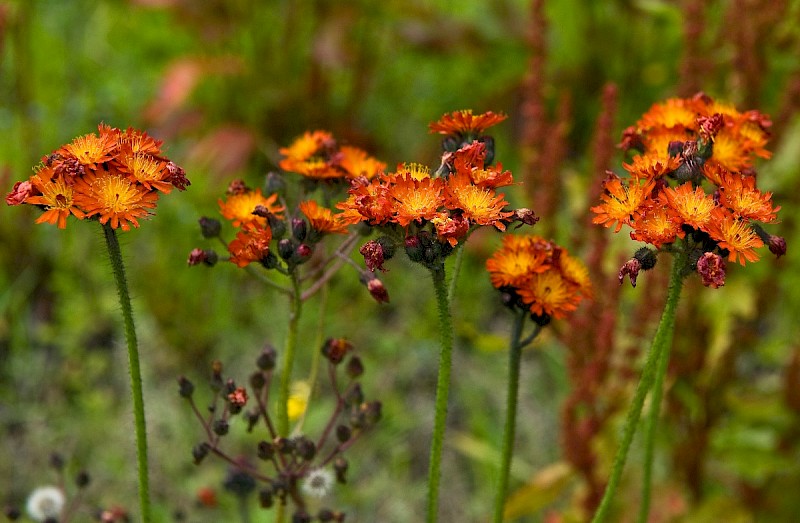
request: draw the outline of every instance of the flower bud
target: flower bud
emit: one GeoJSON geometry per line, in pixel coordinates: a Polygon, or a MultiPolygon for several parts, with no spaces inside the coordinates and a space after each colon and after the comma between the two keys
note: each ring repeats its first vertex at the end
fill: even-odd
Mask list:
{"type": "Polygon", "coordinates": [[[352,349],[352,344],[343,338],[330,338],[325,343],[322,349],[322,353],[332,364],[337,365],[343,360],[348,351],[352,349]]]}
{"type": "Polygon", "coordinates": [[[272,491],[266,489],[262,489],[259,493],[259,504],[261,508],[267,509],[272,507],[274,503],[272,491]]]}
{"type": "Polygon", "coordinates": [[[346,473],[348,469],[349,465],[347,461],[343,457],[339,456],[334,461],[333,466],[336,476],[337,482],[344,484],[346,483],[346,473]]]}
{"type": "Polygon", "coordinates": [[[225,436],[229,431],[229,423],[224,419],[218,419],[213,422],[212,427],[213,432],[219,436],[225,436]]]}
{"type": "Polygon", "coordinates": [[[268,344],[262,349],[262,351],[258,358],[256,363],[259,369],[267,371],[274,369],[276,362],[277,355],[275,349],[272,345],[268,344]]]}
{"type": "Polygon", "coordinates": [[[352,432],[349,426],[343,425],[338,425],[336,429],[336,437],[339,442],[343,443],[347,441],[351,438],[352,432]]]}
{"type": "Polygon", "coordinates": [[[202,263],[208,266],[214,266],[218,260],[218,256],[215,250],[209,249],[205,250],[196,248],[190,252],[187,262],[188,266],[195,266],[202,263]]]}
{"type": "Polygon", "coordinates": [[[215,238],[219,236],[221,231],[221,225],[220,221],[212,218],[206,217],[202,217],[198,220],[200,227],[202,236],[207,239],[211,238],[215,238]]]}
{"type": "Polygon", "coordinates": [[[624,280],[624,276],[628,275],[630,279],[632,287],[636,287],[637,278],[639,273],[641,269],[641,264],[639,260],[635,258],[630,258],[620,269],[618,275],[619,284],[622,285],[624,280]]]}
{"type": "Polygon", "coordinates": [[[710,252],[706,252],[697,260],[696,269],[701,278],[703,285],[715,289],[725,285],[726,265],[725,261],[720,255],[710,252]]]}
{"type": "Polygon", "coordinates": [[[257,448],[257,455],[259,459],[267,461],[273,458],[275,454],[275,449],[273,445],[269,442],[263,440],[258,443],[257,448]]]}
{"type": "Polygon", "coordinates": [[[305,219],[299,218],[293,218],[291,221],[292,230],[292,234],[295,239],[299,242],[303,242],[306,238],[308,231],[308,224],[305,219]]]}
{"type": "Polygon", "coordinates": [[[208,454],[210,450],[209,444],[206,442],[202,442],[193,447],[192,452],[193,458],[196,465],[200,464],[203,460],[208,454]]]}
{"type": "Polygon", "coordinates": [[[354,379],[362,375],[364,371],[364,367],[362,362],[360,358],[356,356],[352,356],[348,362],[346,369],[347,373],[350,378],[354,379]]]}
{"type": "Polygon", "coordinates": [[[279,255],[282,259],[287,261],[291,259],[295,253],[295,246],[291,240],[286,238],[278,241],[278,251],[279,255]]]}
{"type": "Polygon", "coordinates": [[[260,391],[264,387],[266,383],[266,379],[262,372],[254,372],[250,377],[249,381],[250,385],[254,391],[260,391]]]}
{"type": "Polygon", "coordinates": [[[783,255],[785,255],[787,250],[787,246],[785,238],[775,235],[770,235],[767,243],[770,251],[778,258],[783,255]]]}
{"type": "Polygon", "coordinates": [[[296,437],[295,443],[295,447],[297,455],[301,458],[306,461],[312,461],[316,454],[316,447],[315,443],[308,438],[304,436],[296,437]]]}
{"type": "Polygon", "coordinates": [[[184,376],[180,376],[178,379],[179,389],[179,393],[181,397],[187,398],[191,398],[194,391],[194,387],[193,383],[184,376]]]}
{"type": "Polygon", "coordinates": [[[87,471],[81,471],[76,475],[75,482],[76,486],[80,489],[84,488],[89,485],[91,479],[87,471]]]}

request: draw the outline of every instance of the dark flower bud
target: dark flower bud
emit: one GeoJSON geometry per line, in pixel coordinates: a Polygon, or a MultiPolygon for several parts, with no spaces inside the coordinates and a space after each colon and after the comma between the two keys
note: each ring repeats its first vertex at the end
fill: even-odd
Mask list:
{"type": "Polygon", "coordinates": [[[516,228],[518,229],[523,225],[534,226],[538,222],[540,218],[534,214],[536,213],[530,209],[526,208],[521,208],[513,211],[514,213],[509,222],[508,223],[520,222],[516,228]]]}
{"type": "Polygon", "coordinates": [[[207,456],[210,450],[209,443],[203,442],[196,445],[192,450],[192,454],[194,459],[194,463],[197,465],[201,463],[203,459],[207,456]]]}
{"type": "Polygon", "coordinates": [[[273,269],[279,266],[279,261],[276,255],[272,251],[268,251],[265,256],[263,256],[258,262],[266,269],[273,269]]]}
{"type": "Polygon", "coordinates": [[[84,488],[89,485],[91,479],[89,474],[85,471],[81,471],[76,475],[75,482],[76,486],[80,489],[84,488]]]}
{"type": "Polygon", "coordinates": [[[357,405],[363,402],[364,396],[360,383],[356,383],[347,393],[345,397],[345,403],[348,405],[357,405]]]}
{"type": "Polygon", "coordinates": [[[306,461],[311,461],[315,457],[316,453],[316,447],[315,443],[305,436],[301,436],[295,439],[295,444],[296,452],[299,457],[306,461]]]}
{"type": "Polygon", "coordinates": [[[390,299],[386,288],[381,280],[377,278],[372,278],[366,283],[368,291],[373,298],[379,303],[389,303],[390,299]]]}
{"type": "Polygon", "coordinates": [[[65,462],[63,457],[60,453],[54,452],[50,456],[49,463],[52,468],[60,473],[64,468],[65,462]]]}
{"type": "Polygon", "coordinates": [[[696,269],[701,278],[703,285],[715,289],[725,285],[726,265],[725,261],[720,255],[710,252],[706,252],[696,261],[696,269]]]}
{"type": "Polygon", "coordinates": [[[346,371],[349,377],[354,379],[362,375],[364,371],[364,367],[362,362],[360,358],[356,356],[352,356],[348,362],[346,367],[346,371]]]}
{"type": "Polygon", "coordinates": [[[317,518],[320,522],[324,523],[329,522],[334,520],[334,512],[329,509],[321,509],[317,514],[317,518]]]}
{"type": "Polygon", "coordinates": [[[288,484],[287,480],[284,475],[280,474],[273,482],[272,485],[272,489],[273,495],[278,497],[279,499],[284,500],[288,492],[288,484]]]}
{"type": "Polygon", "coordinates": [[[259,504],[261,508],[267,509],[272,507],[274,503],[272,491],[265,489],[260,490],[258,495],[259,497],[259,504]]]}
{"type": "Polygon", "coordinates": [[[343,425],[338,425],[336,429],[336,437],[339,442],[343,443],[351,439],[352,432],[349,426],[343,425]]]}
{"type": "Polygon", "coordinates": [[[251,387],[256,391],[260,391],[266,384],[266,379],[262,372],[255,372],[251,374],[249,382],[251,387]]]}
{"type": "Polygon", "coordinates": [[[277,437],[274,442],[274,446],[277,451],[283,454],[289,454],[295,451],[295,447],[294,442],[290,439],[283,437],[277,437]]]}
{"type": "Polygon", "coordinates": [[[259,369],[267,371],[274,369],[276,361],[277,356],[275,348],[272,345],[268,344],[262,349],[262,351],[258,358],[256,363],[259,369]]]}
{"type": "Polygon", "coordinates": [[[322,353],[332,364],[337,365],[343,360],[346,355],[353,347],[350,342],[343,338],[329,338],[322,347],[322,353]]]}
{"type": "Polygon", "coordinates": [[[205,238],[215,238],[219,236],[221,231],[221,225],[220,221],[212,218],[206,217],[202,217],[198,220],[200,227],[202,236],[205,238]]]}
{"type": "Polygon", "coordinates": [[[461,146],[461,141],[453,136],[447,136],[442,139],[441,147],[443,152],[456,152],[461,146]]]}
{"type": "MultiPolygon", "coordinates": [[[[240,468],[238,467],[232,467],[223,482],[224,488],[235,495],[241,497],[245,497],[255,490],[256,486],[255,478],[240,468]]],[[[248,465],[244,461],[242,465],[248,465]]]]}
{"type": "Polygon", "coordinates": [[[551,323],[551,319],[552,319],[550,315],[545,313],[546,314],[537,315],[531,314],[531,320],[535,323],[541,327],[544,327],[551,323]]]}
{"type": "Polygon", "coordinates": [[[344,484],[346,483],[346,473],[348,469],[349,465],[347,461],[343,457],[339,456],[334,460],[333,465],[337,480],[337,482],[344,484]]]}
{"type": "Polygon", "coordinates": [[[291,221],[292,230],[292,234],[295,239],[299,242],[303,242],[306,238],[308,231],[308,224],[305,219],[299,218],[293,218],[291,221]]]}
{"type": "Polygon", "coordinates": [[[212,427],[213,432],[218,435],[222,436],[226,435],[229,431],[229,423],[224,419],[218,419],[213,422],[212,427]]]}
{"type": "Polygon", "coordinates": [[[180,191],[184,191],[191,183],[186,176],[185,170],[170,160],[167,164],[167,170],[169,174],[169,182],[180,191]]]}
{"type": "Polygon", "coordinates": [[[17,507],[9,506],[4,509],[4,513],[6,517],[11,521],[16,521],[22,516],[21,512],[17,507]]]}
{"type": "Polygon", "coordinates": [[[214,266],[218,260],[218,256],[215,250],[209,249],[205,250],[196,248],[190,252],[187,262],[188,266],[195,266],[202,263],[208,266],[214,266]]]}
{"type": "Polygon", "coordinates": [[[630,126],[623,131],[622,136],[622,142],[618,145],[623,151],[634,150],[643,152],[645,149],[641,134],[638,131],[635,126],[630,126]]]}
{"type": "Polygon", "coordinates": [[[770,235],[767,243],[770,251],[778,257],[785,255],[787,250],[787,246],[785,238],[775,235],[770,235]]]}
{"type": "Polygon", "coordinates": [[[243,180],[239,179],[234,179],[236,180],[231,181],[225,193],[231,196],[241,194],[248,191],[249,189],[243,180]]]}
{"type": "Polygon", "coordinates": [[[650,249],[646,247],[641,247],[643,248],[638,249],[634,255],[634,256],[641,264],[641,270],[647,271],[655,267],[657,260],[657,251],[650,249]]]}
{"type": "Polygon", "coordinates": [[[245,413],[244,415],[248,423],[247,432],[251,433],[260,419],[260,413],[256,410],[252,410],[245,413]]]}
{"type": "Polygon", "coordinates": [[[180,396],[186,398],[190,398],[194,391],[194,387],[193,383],[184,376],[180,376],[178,379],[179,388],[179,392],[180,396]]]}
{"type": "Polygon", "coordinates": [[[267,461],[273,458],[275,454],[275,447],[269,442],[263,440],[258,443],[257,448],[257,455],[259,459],[267,461]]]}
{"type": "Polygon", "coordinates": [[[310,515],[303,510],[299,510],[293,514],[292,519],[292,523],[311,523],[312,519],[310,515]]]}
{"type": "Polygon", "coordinates": [[[290,239],[284,239],[278,241],[278,252],[280,257],[285,260],[290,260],[293,256],[295,251],[295,247],[293,243],[290,239]]]}
{"type": "Polygon", "coordinates": [[[381,419],[382,415],[382,403],[379,401],[372,401],[367,403],[362,404],[360,408],[364,413],[368,424],[372,425],[376,423],[381,419]]]}
{"type": "Polygon", "coordinates": [[[313,253],[312,247],[307,244],[303,243],[297,246],[296,255],[297,263],[303,263],[309,259],[313,253]]]}
{"type": "Polygon", "coordinates": [[[425,248],[420,240],[419,236],[406,236],[404,243],[406,253],[411,261],[416,262],[420,262],[424,260],[425,248]]]}
{"type": "Polygon", "coordinates": [[[487,136],[482,136],[478,139],[481,143],[485,144],[485,153],[484,166],[487,167],[491,166],[492,163],[495,156],[495,142],[493,136],[485,135],[487,136]]]}

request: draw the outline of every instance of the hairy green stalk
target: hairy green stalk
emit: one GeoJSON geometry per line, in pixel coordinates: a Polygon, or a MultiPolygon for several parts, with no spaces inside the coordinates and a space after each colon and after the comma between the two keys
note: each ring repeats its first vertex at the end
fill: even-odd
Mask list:
{"type": "Polygon", "coordinates": [[[290,277],[293,290],[290,301],[290,309],[287,335],[283,355],[283,365],[280,378],[280,384],[278,402],[278,434],[285,437],[289,435],[289,423],[288,406],[292,369],[294,364],[297,342],[299,320],[301,312],[302,300],[299,281],[295,271],[290,271],[290,277]]]}
{"type": "MultiPolygon", "coordinates": [[[[638,425],[645,398],[657,379],[657,374],[662,374],[658,382],[663,384],[663,373],[665,373],[668,359],[667,352],[671,344],[674,331],[676,312],[682,286],[687,256],[681,252],[677,252],[673,261],[666,303],[656,332],[646,359],[642,374],[626,417],[621,444],[615,457],[610,478],[603,497],[592,521],[594,523],[605,521],[621,477],[630,447],[638,425]]],[[[660,401],[660,391],[653,399],[655,414],[650,414],[657,417],[658,406],[654,400],[660,401]]],[[[649,479],[645,487],[649,501],[649,479]]],[[[653,437],[656,428],[652,427],[653,433],[648,437],[653,437]]],[[[648,469],[651,465],[646,463],[644,468],[648,469]]],[[[648,459],[652,462],[652,451],[648,459]]]]}
{"type": "Polygon", "coordinates": [[[144,523],[150,523],[151,517],[147,447],[147,436],[142,383],[137,341],[130,298],[120,246],[115,230],[109,224],[103,224],[103,230],[116,284],[123,317],[127,344],[131,390],[134,417],[137,452],[138,481],[141,517],[144,523]]]}
{"type": "Polygon", "coordinates": [[[441,474],[441,460],[446,424],[446,420],[451,374],[453,341],[453,329],[448,296],[448,291],[444,267],[431,270],[436,297],[439,319],[440,343],[441,343],[435,405],[435,417],[430,456],[428,482],[428,501],[426,522],[431,523],[437,522],[438,517],[438,499],[441,474]]]}
{"type": "MultiPolygon", "coordinates": [[[[506,419],[504,429],[499,477],[494,509],[494,523],[502,523],[508,486],[515,435],[516,418],[522,350],[527,343],[521,343],[521,337],[525,321],[529,314],[528,310],[520,309],[517,314],[511,336],[509,351],[509,369],[506,408],[506,419]]],[[[529,338],[528,344],[542,328],[537,325],[533,336],[529,338]]]]}

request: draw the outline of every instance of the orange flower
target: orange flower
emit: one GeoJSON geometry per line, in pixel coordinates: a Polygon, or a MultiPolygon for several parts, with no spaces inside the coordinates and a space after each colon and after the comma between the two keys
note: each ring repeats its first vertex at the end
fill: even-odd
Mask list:
{"type": "Polygon", "coordinates": [[[673,243],[678,238],[682,238],[686,235],[681,226],[683,221],[673,208],[658,199],[651,205],[646,206],[638,211],[634,221],[633,230],[630,234],[631,239],[652,244],[658,249],[665,244],[673,243]]]}
{"type": "Polygon", "coordinates": [[[490,111],[479,115],[473,115],[472,110],[459,110],[442,116],[440,120],[429,125],[430,132],[448,135],[457,135],[480,134],[486,129],[499,123],[508,117],[504,114],[498,114],[490,111]]]}
{"type": "Polygon", "coordinates": [[[493,189],[473,185],[470,175],[465,173],[456,173],[447,178],[445,204],[448,209],[463,211],[463,215],[472,222],[479,225],[493,225],[500,230],[505,230],[505,225],[500,221],[514,214],[511,212],[503,212],[503,208],[508,205],[503,195],[497,195],[493,189]]]}
{"type": "Polygon", "coordinates": [[[728,261],[738,261],[741,265],[745,265],[745,261],[756,262],[759,258],[754,249],[763,246],[763,242],[745,220],[738,219],[730,212],[718,206],[714,211],[706,230],[711,237],[718,242],[720,247],[729,251],[728,261]]]}
{"type": "Polygon", "coordinates": [[[623,224],[630,225],[634,214],[650,195],[654,186],[653,180],[647,180],[641,184],[638,179],[634,178],[624,185],[618,176],[612,174],[603,182],[604,192],[602,196],[603,203],[590,209],[598,215],[593,218],[593,223],[609,227],[616,222],[615,233],[620,231],[623,224]]]}
{"type": "Polygon", "coordinates": [[[751,219],[767,223],[774,222],[777,218],[777,213],[780,209],[780,206],[773,208],[771,200],[772,192],[762,193],[756,187],[756,178],[752,176],[744,176],[725,172],[720,179],[720,203],[730,209],[737,217],[751,219]]]}
{"type": "Polygon", "coordinates": [[[158,197],[158,193],[154,191],[149,191],[127,178],[112,172],[100,172],[88,171],[84,176],[76,181],[75,187],[74,204],[84,210],[87,218],[99,214],[99,221],[103,224],[109,223],[113,229],[121,228],[125,231],[130,230],[130,226],[139,227],[138,218],[146,217],[151,214],[150,209],[155,208],[158,197]]]}
{"type": "Polygon", "coordinates": [[[268,197],[263,196],[260,189],[244,189],[246,190],[228,196],[226,200],[219,199],[218,202],[221,213],[225,218],[232,221],[232,225],[236,227],[249,222],[257,222],[262,225],[266,225],[266,218],[254,215],[253,212],[259,204],[264,207],[270,212],[274,214],[280,213],[284,208],[280,204],[276,203],[278,195],[274,193],[268,197]]]}
{"type": "Polygon", "coordinates": [[[680,158],[663,156],[650,155],[642,156],[638,155],[633,158],[632,164],[627,164],[623,163],[623,167],[630,173],[639,178],[646,179],[657,179],[661,178],[666,174],[670,173],[679,167],[681,163],[680,158]]]}
{"type": "Polygon", "coordinates": [[[252,262],[258,262],[267,257],[269,250],[269,245],[272,238],[272,232],[269,226],[260,224],[256,222],[249,222],[244,224],[242,228],[228,245],[228,250],[230,254],[230,261],[243,268],[252,262]]]}
{"type": "Polygon", "coordinates": [[[338,164],[347,174],[350,178],[361,177],[371,179],[385,170],[386,164],[370,156],[364,151],[358,148],[350,146],[342,146],[340,149],[340,156],[338,164]]]}
{"type": "Polygon", "coordinates": [[[498,162],[495,166],[487,169],[471,169],[470,176],[475,185],[487,188],[496,188],[513,184],[513,177],[511,172],[502,168],[502,164],[498,162]]]}
{"type": "Polygon", "coordinates": [[[98,165],[108,161],[112,159],[114,150],[117,146],[116,138],[109,133],[104,133],[99,136],[93,134],[89,134],[75,138],[72,142],[59,149],[57,153],[67,156],[71,156],[77,159],[81,164],[90,169],[96,169],[98,165]]]}
{"type": "Polygon", "coordinates": [[[335,167],[331,160],[336,147],[336,143],[331,134],[325,131],[319,131],[307,132],[298,138],[287,148],[280,148],[279,152],[286,157],[279,162],[281,169],[315,179],[327,179],[343,177],[344,173],[335,167]]]}
{"type": "Polygon", "coordinates": [[[441,179],[428,178],[420,180],[416,180],[406,175],[390,177],[387,194],[393,201],[394,221],[404,227],[412,222],[433,219],[442,203],[441,198],[443,184],[441,179]]]}
{"type": "Polygon", "coordinates": [[[557,260],[557,263],[561,273],[567,281],[571,282],[577,285],[577,290],[583,297],[590,298],[593,296],[593,290],[587,267],[580,261],[576,258],[570,255],[562,248],[557,260]]]}
{"type": "Polygon", "coordinates": [[[344,211],[341,216],[340,220],[353,224],[365,221],[372,225],[382,225],[391,220],[393,208],[387,188],[381,181],[386,176],[382,175],[370,181],[363,178],[352,180],[347,201],[338,203],[336,207],[344,211]]]}
{"type": "Polygon", "coordinates": [[[459,240],[467,235],[470,225],[468,220],[461,214],[455,214],[451,215],[445,212],[441,212],[431,219],[439,238],[448,242],[453,247],[457,244],[459,240]]]}
{"type": "Polygon", "coordinates": [[[696,118],[700,109],[698,101],[694,99],[686,99],[672,98],[662,102],[653,104],[649,110],[643,115],[637,125],[641,130],[647,130],[658,127],[669,128],[696,129],[696,118]]]}
{"type": "Polygon", "coordinates": [[[503,237],[503,246],[492,255],[486,262],[486,267],[489,274],[493,287],[500,288],[507,286],[516,287],[522,286],[533,273],[546,271],[549,267],[546,263],[550,253],[544,249],[536,249],[528,237],[508,235],[503,237]]]}
{"type": "Polygon", "coordinates": [[[416,163],[404,163],[398,165],[394,176],[408,176],[416,180],[431,179],[430,167],[416,163]]]}
{"type": "Polygon", "coordinates": [[[582,298],[575,291],[576,286],[570,284],[558,271],[552,270],[534,274],[517,290],[524,304],[529,306],[530,312],[535,315],[548,315],[558,319],[564,318],[567,312],[574,311],[582,298]]]}
{"type": "Polygon", "coordinates": [[[149,190],[151,189],[158,190],[166,194],[172,190],[173,186],[170,180],[171,175],[167,168],[167,163],[160,160],[148,154],[139,152],[130,154],[122,158],[120,170],[125,173],[127,173],[132,180],[141,184],[149,190]]]}
{"type": "Polygon", "coordinates": [[[319,206],[315,200],[309,200],[299,203],[299,209],[308,219],[312,229],[320,233],[335,233],[346,234],[348,224],[341,222],[338,215],[334,216],[330,209],[319,206]]]}
{"type": "MultiPolygon", "coordinates": [[[[145,132],[129,127],[125,132],[121,132],[117,129],[114,129],[117,142],[122,150],[135,155],[141,153],[160,157],[162,141],[154,139],[145,132]]],[[[101,124],[100,129],[101,135],[105,129],[111,129],[101,124]]]]}
{"type": "Polygon", "coordinates": [[[716,204],[711,196],[707,195],[701,187],[693,188],[691,184],[686,183],[674,188],[665,188],[662,192],[666,201],[669,205],[681,219],[685,223],[697,229],[703,229],[710,219],[716,204]]]}
{"type": "Polygon", "coordinates": [[[73,186],[67,185],[63,178],[52,179],[52,169],[44,168],[31,178],[34,189],[40,194],[35,196],[31,196],[26,199],[25,203],[45,206],[45,212],[36,220],[36,224],[46,222],[52,224],[57,224],[60,229],[65,229],[67,219],[71,214],[80,219],[84,219],[85,213],[75,206],[73,186]]]}

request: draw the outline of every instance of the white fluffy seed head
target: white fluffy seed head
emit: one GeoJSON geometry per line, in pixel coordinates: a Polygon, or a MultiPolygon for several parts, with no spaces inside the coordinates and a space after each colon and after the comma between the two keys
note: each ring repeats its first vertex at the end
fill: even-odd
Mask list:
{"type": "Polygon", "coordinates": [[[43,521],[49,518],[58,518],[65,504],[65,497],[62,490],[53,486],[43,486],[32,491],[27,500],[26,506],[27,511],[31,518],[37,521],[43,521]]]}

